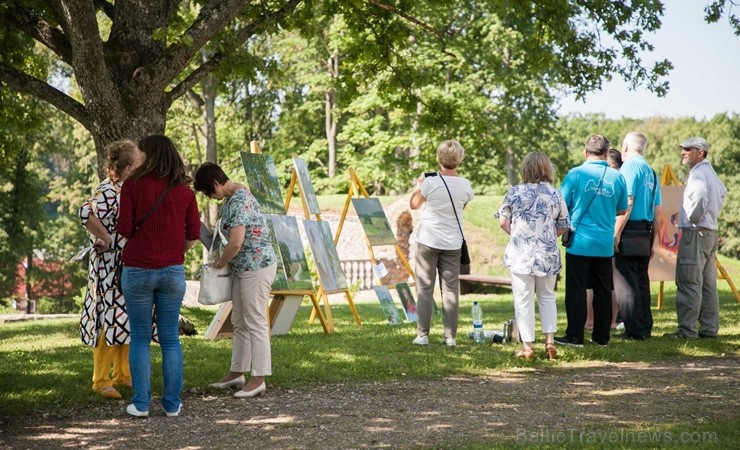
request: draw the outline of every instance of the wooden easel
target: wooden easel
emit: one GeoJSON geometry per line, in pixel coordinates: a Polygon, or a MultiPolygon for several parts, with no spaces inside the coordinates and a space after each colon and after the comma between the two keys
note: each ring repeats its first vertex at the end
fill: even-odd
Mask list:
{"type": "MultiPolygon", "coordinates": [[[[324,313],[332,333],[334,331],[333,318],[329,302],[328,294],[343,293],[351,311],[356,325],[361,327],[362,323],[350,292],[348,288],[326,291],[319,276],[319,288],[316,296],[322,299],[324,306],[324,313]]],[[[296,167],[297,154],[293,154],[294,164],[291,173],[291,178],[286,197],[285,206],[286,214],[289,209],[295,187],[298,186],[299,194],[303,210],[305,220],[311,220],[311,213],[302,184],[298,179],[298,170],[296,167]]],[[[314,300],[314,308],[309,319],[311,324],[317,315],[322,321],[322,312],[318,306],[318,302],[314,300]]],[[[316,211],[313,214],[317,222],[322,221],[320,212],[316,211]]],[[[338,242],[335,239],[334,246],[338,242]]]]}
{"type": "MultiPolygon", "coordinates": [[[[318,316],[323,329],[325,333],[329,334],[334,331],[333,321],[330,315],[326,318],[320,308],[316,292],[312,290],[274,290],[270,293],[274,296],[269,304],[267,313],[269,322],[269,326],[272,331],[278,319],[283,308],[286,307],[286,299],[295,299],[299,302],[304,296],[308,296],[311,300],[313,307],[311,318],[318,316]]],[[[232,302],[226,302],[220,306],[206,333],[206,338],[215,340],[233,336],[233,328],[231,324],[230,317],[232,309],[232,302]]],[[[287,213],[294,184],[295,184],[295,170],[294,172],[289,193],[285,203],[285,211],[287,213]]],[[[256,141],[250,141],[250,148],[251,153],[259,154],[261,151],[256,141]]],[[[325,301],[326,308],[329,313],[328,300],[325,301]]],[[[304,200],[304,212],[307,211],[304,200]]]]}
{"type": "MultiPolygon", "coordinates": [[[[362,195],[366,198],[371,198],[353,169],[348,169],[350,181],[348,194],[345,202],[340,220],[334,240],[336,245],[339,239],[347,213],[353,197],[362,195]]],[[[402,263],[415,282],[415,274],[397,242],[394,245],[397,254],[402,263]]],[[[377,262],[373,248],[366,234],[363,233],[373,267],[377,266],[377,262]]],[[[391,289],[395,285],[386,285],[391,289]]],[[[376,277],[380,280],[376,272],[376,277]]]]}
{"type": "MultiPolygon", "coordinates": [[[[718,280],[726,280],[735,296],[737,302],[740,303],[740,294],[729,275],[721,263],[717,257],[715,261],[719,273],[718,280]]],[[[671,184],[677,186],[681,185],[678,178],[670,166],[666,164],[663,168],[660,180],[662,187],[671,184]]],[[[663,307],[664,295],[664,281],[660,281],[656,308],[660,309],[663,307]]]]}

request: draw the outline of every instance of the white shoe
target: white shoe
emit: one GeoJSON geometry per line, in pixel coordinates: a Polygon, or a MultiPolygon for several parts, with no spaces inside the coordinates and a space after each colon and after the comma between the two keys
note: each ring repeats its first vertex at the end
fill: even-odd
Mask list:
{"type": "Polygon", "coordinates": [[[147,417],[149,413],[148,411],[140,411],[136,408],[134,404],[129,404],[126,409],[126,412],[130,415],[136,417],[147,417]]]}
{"type": "Polygon", "coordinates": [[[617,324],[616,329],[617,330],[624,330],[625,327],[624,322],[621,322],[617,324]]]}
{"type": "Polygon", "coordinates": [[[178,411],[170,412],[165,411],[166,416],[169,417],[174,417],[179,416],[180,412],[181,412],[183,407],[182,403],[180,403],[177,410],[178,411]]]}
{"type": "Polygon", "coordinates": [[[444,343],[446,346],[452,348],[456,347],[456,342],[454,338],[445,338],[444,343]]]}
{"type": "Polygon", "coordinates": [[[244,375],[236,378],[229,381],[223,382],[212,383],[210,386],[217,389],[225,389],[233,387],[237,389],[241,389],[246,383],[244,375]]]}
{"type": "Polygon", "coordinates": [[[250,398],[262,394],[266,391],[266,385],[264,380],[258,387],[250,391],[238,390],[234,395],[234,397],[239,398],[250,398]]]}
{"type": "Polygon", "coordinates": [[[412,344],[425,346],[428,345],[429,341],[428,336],[417,336],[412,342],[412,344]]]}

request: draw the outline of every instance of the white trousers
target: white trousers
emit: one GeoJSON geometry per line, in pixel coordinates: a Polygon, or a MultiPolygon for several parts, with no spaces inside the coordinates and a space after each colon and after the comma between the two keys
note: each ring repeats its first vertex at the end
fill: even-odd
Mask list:
{"type": "Polygon", "coordinates": [[[255,271],[245,271],[234,274],[232,289],[232,310],[231,319],[233,327],[233,342],[231,366],[230,371],[235,372],[246,373],[251,371],[252,376],[271,376],[271,354],[268,315],[267,309],[270,296],[271,286],[275,277],[277,264],[273,264],[265,268],[255,271]]]}
{"type": "Polygon", "coordinates": [[[516,320],[522,342],[535,342],[535,313],[534,298],[536,294],[538,300],[541,325],[541,332],[546,333],[555,333],[557,329],[557,315],[556,296],[554,290],[557,276],[553,275],[542,277],[512,273],[512,288],[516,320]]]}

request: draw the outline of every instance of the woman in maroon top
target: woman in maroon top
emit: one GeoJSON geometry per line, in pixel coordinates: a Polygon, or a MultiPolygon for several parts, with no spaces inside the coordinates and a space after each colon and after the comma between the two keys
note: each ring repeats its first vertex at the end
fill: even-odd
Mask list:
{"type": "Polygon", "coordinates": [[[183,384],[183,361],[178,329],[180,309],[185,291],[184,253],[194,245],[200,235],[200,221],[195,194],[189,186],[191,181],[181,157],[171,139],[161,135],[152,135],[141,140],[138,145],[146,157],[145,162],[122,186],[117,230],[128,241],[123,253],[122,289],[126,298],[131,331],[131,340],[129,357],[134,391],[132,402],[127,408],[128,414],[139,417],[148,416],[151,397],[151,370],[150,349],[153,321],[156,322],[161,349],[164,390],[161,402],[167,416],[177,416],[182,408],[180,397],[183,384]],[[151,314],[154,307],[154,320],[151,314]]]}

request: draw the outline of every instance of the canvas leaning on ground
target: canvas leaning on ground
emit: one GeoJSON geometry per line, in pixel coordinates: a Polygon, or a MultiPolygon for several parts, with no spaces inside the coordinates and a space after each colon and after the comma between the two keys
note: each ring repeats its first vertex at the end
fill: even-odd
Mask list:
{"type": "Polygon", "coordinates": [[[381,286],[373,286],[379,301],[384,316],[390,325],[397,325],[402,324],[402,319],[396,307],[390,291],[387,286],[381,286]]]}
{"type": "Polygon", "coordinates": [[[412,322],[416,322],[417,318],[416,305],[412,292],[408,283],[397,283],[395,287],[401,301],[407,321],[412,322]]]}

